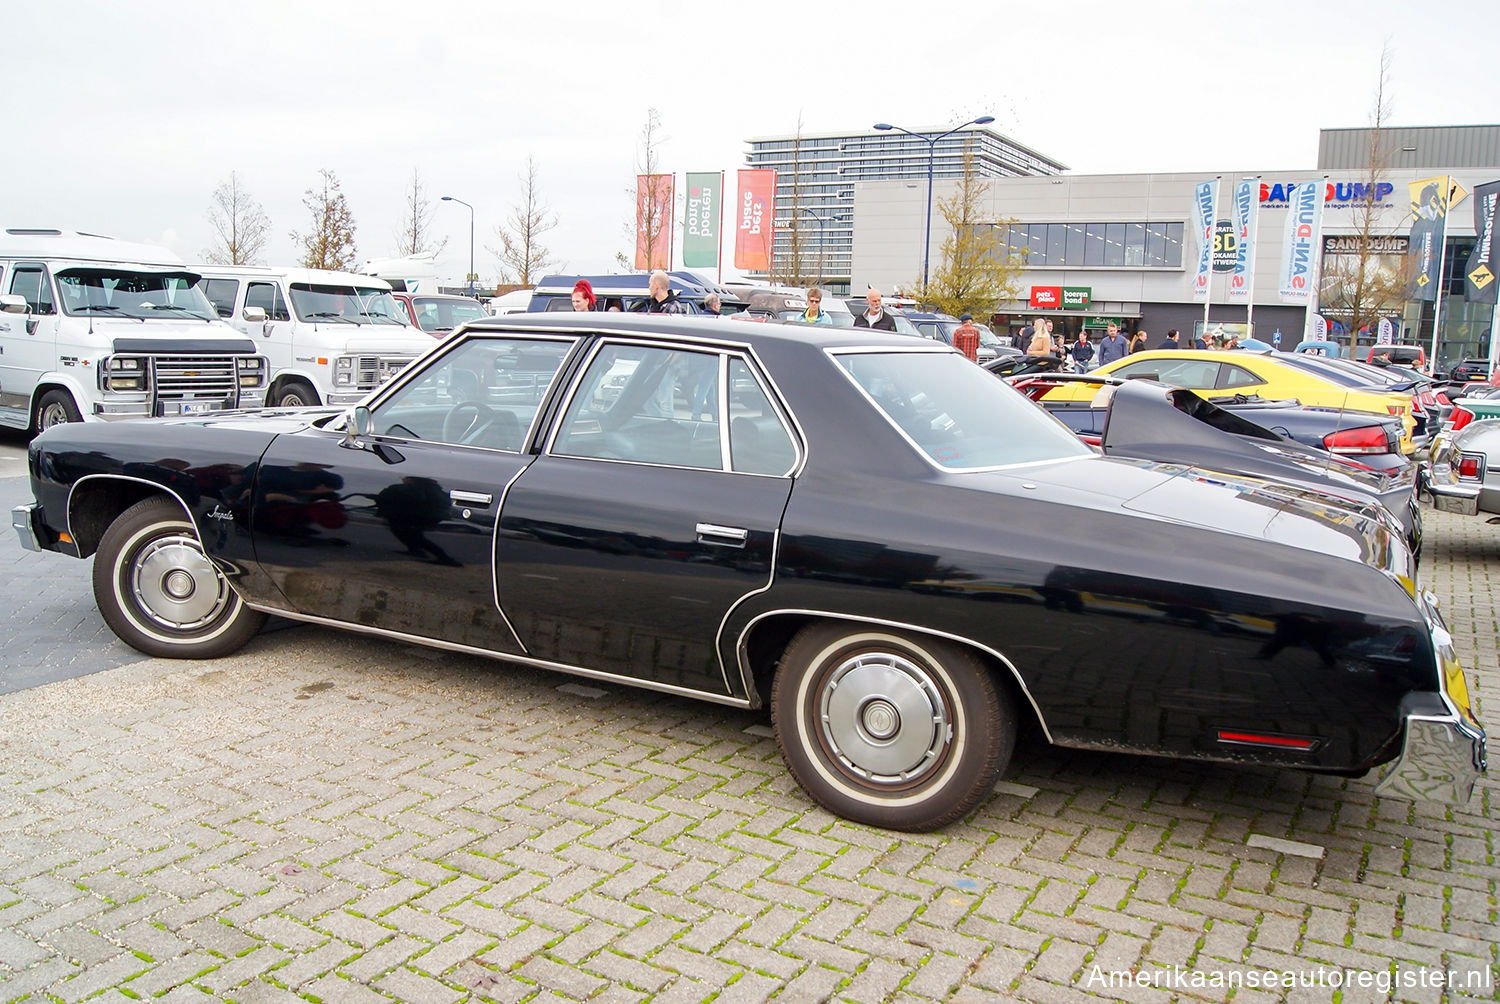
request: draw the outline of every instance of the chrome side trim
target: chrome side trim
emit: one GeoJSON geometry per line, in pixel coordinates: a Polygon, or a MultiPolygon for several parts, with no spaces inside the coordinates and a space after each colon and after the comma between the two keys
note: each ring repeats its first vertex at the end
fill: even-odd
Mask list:
{"type": "Polygon", "coordinates": [[[498,539],[506,498],[511,488],[532,463],[528,462],[503,486],[496,509],[492,537],[490,572],[492,583],[492,595],[496,609],[523,653],[529,652],[528,648],[504,610],[500,597],[498,575],[498,539]]]}
{"type": "Polygon", "coordinates": [[[747,656],[747,638],[759,621],[769,617],[788,614],[874,625],[945,639],[982,651],[992,656],[1010,671],[1015,682],[1031,706],[1049,743],[1056,743],[1042,711],[1018,670],[1010,660],[994,648],[966,637],[914,624],[840,612],[808,609],[784,608],[761,613],[746,624],[736,644],[736,649],[742,675],[747,681],[752,678],[747,656]]]}
{"type": "MultiPolygon", "coordinates": [[[[751,597],[769,591],[775,580],[775,571],[779,564],[779,555],[782,535],[779,526],[773,531],[773,536],[768,574],[764,585],[748,591],[727,608],[715,633],[714,644],[715,657],[720,663],[721,674],[726,691],[733,691],[728,678],[730,671],[722,656],[722,644],[727,623],[735,611],[751,597]]],[[[753,678],[748,671],[748,665],[743,655],[744,633],[736,647],[742,688],[746,696],[746,707],[758,706],[759,700],[752,683],[753,678]]]]}
{"type": "Polygon", "coordinates": [[[486,649],[368,626],[298,613],[245,601],[247,607],[290,619],[365,634],[394,639],[420,646],[464,653],[506,662],[514,662],[575,676],[615,683],[635,689],[645,689],[738,708],[749,708],[749,700],[724,694],[717,694],[631,677],[533,658],[499,653],[486,649]]]}

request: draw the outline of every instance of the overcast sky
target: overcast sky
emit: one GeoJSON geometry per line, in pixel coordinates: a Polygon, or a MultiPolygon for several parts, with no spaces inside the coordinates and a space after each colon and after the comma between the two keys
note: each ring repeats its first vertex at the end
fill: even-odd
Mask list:
{"type": "Polygon", "coordinates": [[[527,2],[133,2],[77,0],[65,4],[4,4],[7,152],[0,160],[0,220],[7,226],[53,226],[166,245],[192,262],[214,241],[207,215],[215,188],[234,171],[272,221],[269,262],[290,265],[300,254],[289,233],[310,228],[302,198],[326,167],[338,177],[354,218],[360,260],[394,255],[414,169],[434,210],[434,234],[449,237],[438,274],[459,282],[468,265],[470,212],[438,197],[449,194],[475,206],[475,269],[487,283],[498,273],[496,231],[519,202],[526,159],[535,157],[541,194],[559,222],[543,239],[560,271],[614,271],[614,254],[631,251],[632,195],[648,108],[660,114],[662,171],[728,171],[730,195],[750,136],[860,129],[882,120],[921,131],[992,113],[999,131],[1084,173],[1313,169],[1320,128],[1367,125],[1384,43],[1391,45],[1392,126],[1500,123],[1500,66],[1493,49],[1500,20],[1492,0],[1243,3],[1203,0],[1133,3],[1056,0],[1046,3],[916,0],[851,3],[527,2]]]}

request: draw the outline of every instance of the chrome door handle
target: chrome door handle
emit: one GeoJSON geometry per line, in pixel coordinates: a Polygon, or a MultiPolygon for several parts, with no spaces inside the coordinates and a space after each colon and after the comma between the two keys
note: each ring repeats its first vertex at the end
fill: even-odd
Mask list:
{"type": "Polygon", "coordinates": [[[723,544],[740,547],[744,547],[748,539],[748,529],[705,523],[698,523],[695,528],[699,541],[723,544]]]}
{"type": "Polygon", "coordinates": [[[450,493],[450,499],[456,504],[477,506],[482,507],[489,506],[493,501],[493,495],[486,493],[479,493],[453,489],[450,493]]]}

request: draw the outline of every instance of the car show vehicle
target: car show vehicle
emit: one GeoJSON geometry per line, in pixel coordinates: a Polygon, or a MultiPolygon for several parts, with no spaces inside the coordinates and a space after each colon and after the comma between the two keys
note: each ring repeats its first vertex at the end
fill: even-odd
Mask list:
{"type": "Polygon", "coordinates": [[[1449,370],[1449,379],[1455,382],[1461,383],[1486,381],[1490,374],[1489,360],[1485,358],[1465,358],[1454,364],[1449,370]]]}
{"type": "Polygon", "coordinates": [[[203,293],[232,326],[255,340],[269,360],[271,374],[264,404],[279,407],[352,403],[379,386],[432,344],[431,336],[412,325],[405,310],[393,301],[389,282],[369,275],[323,270],[237,265],[204,265],[195,267],[203,293]]]}
{"type": "Polygon", "coordinates": [[[490,316],[484,305],[475,298],[452,294],[426,294],[401,291],[392,291],[391,295],[400,308],[404,308],[409,323],[438,338],[445,337],[461,324],[490,316]]]}
{"type": "Polygon", "coordinates": [[[1405,399],[1413,422],[1411,437],[1417,448],[1425,447],[1439,424],[1434,414],[1430,413],[1429,406],[1436,412],[1437,402],[1431,390],[1432,382],[1429,377],[1403,367],[1372,364],[1353,360],[1301,355],[1284,360],[1289,365],[1320,376],[1351,389],[1392,395],[1399,399],[1405,399]]]}
{"type": "MultiPolygon", "coordinates": [[[[1380,794],[1464,804],[1484,767],[1484,738],[1447,630],[1398,523],[1376,504],[1308,486],[1194,465],[1100,455],[1026,398],[952,350],[922,339],[863,329],[603,313],[495,317],[468,324],[353,408],[239,414],[43,432],[28,448],[33,499],[11,513],[22,546],[93,560],[94,596],[107,623],[125,642],[150,655],[210,659],[243,646],[269,614],[747,709],[766,709],[785,763],[808,796],[833,813],[872,826],[928,831],[964,817],[986,797],[1024,734],[1063,746],[1350,775],[1371,773],[1380,794]]],[[[1161,419],[1199,424],[1176,408],[1160,408],[1161,419]]]]}
{"type": "Polygon", "coordinates": [[[1463,420],[1435,437],[1424,466],[1425,478],[1422,487],[1431,497],[1435,508],[1464,515],[1500,515],[1500,400],[1493,407],[1482,409],[1495,417],[1473,419],[1466,406],[1461,408],[1463,420]]]}
{"type": "Polygon", "coordinates": [[[1382,361],[1398,365],[1409,365],[1420,369],[1425,367],[1427,362],[1425,348],[1419,345],[1401,344],[1376,344],[1369,347],[1364,362],[1374,363],[1382,361]]]}
{"type": "Polygon", "coordinates": [[[254,342],[222,322],[195,286],[198,277],[175,254],[163,248],[61,230],[12,228],[0,233],[0,427],[39,431],[55,424],[204,413],[260,404],[267,386],[267,361],[254,342]]]}
{"type": "MultiPolygon", "coordinates": [[[[1298,399],[1303,405],[1397,416],[1403,421],[1402,453],[1410,456],[1417,448],[1410,435],[1415,426],[1410,395],[1345,386],[1326,375],[1310,371],[1308,364],[1334,362],[1309,356],[1267,352],[1180,349],[1176,350],[1149,350],[1133,354],[1092,371],[1099,375],[1154,379],[1210,397],[1239,393],[1270,399],[1298,399]]],[[[1085,399],[1093,393],[1088,387],[1060,387],[1048,392],[1047,400],[1085,399]]]]}

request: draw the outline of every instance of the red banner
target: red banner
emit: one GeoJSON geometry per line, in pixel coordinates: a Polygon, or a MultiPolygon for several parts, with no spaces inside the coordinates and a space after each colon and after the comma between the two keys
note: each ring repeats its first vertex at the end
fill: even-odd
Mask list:
{"type": "Polygon", "coordinates": [[[635,269],[670,269],[672,254],[674,187],[675,176],[667,174],[638,175],[635,269]]]}
{"type": "Polygon", "coordinates": [[[739,173],[739,196],[734,264],[736,268],[752,271],[770,271],[774,234],[774,217],[776,182],[776,171],[772,169],[741,169],[739,173]]]}

